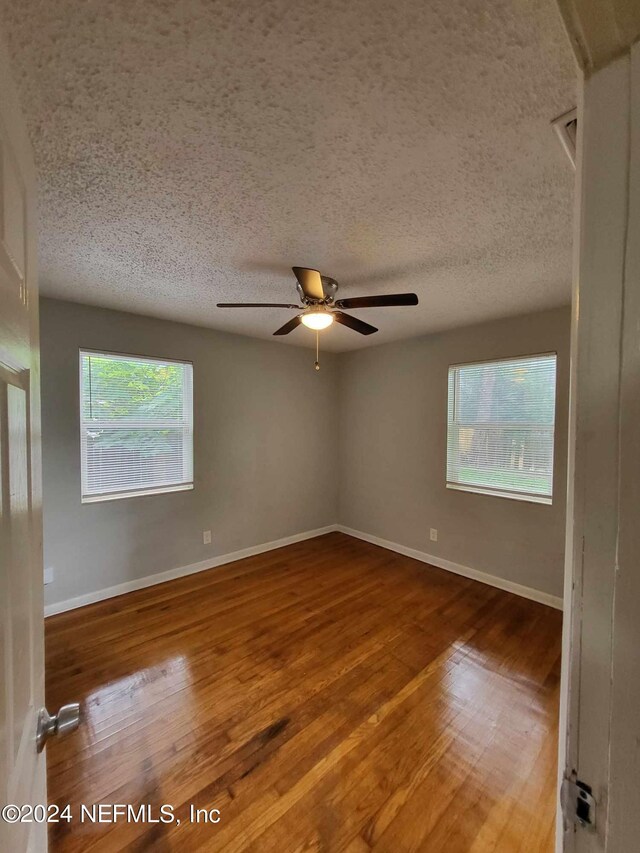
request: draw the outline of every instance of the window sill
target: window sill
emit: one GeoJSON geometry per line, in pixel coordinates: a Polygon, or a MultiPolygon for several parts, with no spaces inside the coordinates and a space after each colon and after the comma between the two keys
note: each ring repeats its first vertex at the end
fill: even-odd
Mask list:
{"type": "Polygon", "coordinates": [[[152,489],[138,490],[122,492],[118,492],[96,495],[82,496],[81,503],[86,504],[125,499],[135,497],[140,497],[152,495],[159,495],[169,493],[191,490],[195,487],[193,483],[170,486],[160,487],[152,489]]]}
{"type": "Polygon", "coordinates": [[[463,484],[451,483],[445,485],[449,489],[502,498],[524,502],[546,505],[552,505],[552,498],[545,496],[520,494],[513,492],[497,490],[463,484]]]}

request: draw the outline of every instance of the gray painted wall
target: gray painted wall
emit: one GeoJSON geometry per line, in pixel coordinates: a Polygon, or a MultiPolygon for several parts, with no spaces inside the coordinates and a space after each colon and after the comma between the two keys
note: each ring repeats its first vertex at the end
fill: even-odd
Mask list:
{"type": "Polygon", "coordinates": [[[395,343],[340,355],[340,493],[339,518],[342,525],[557,596],[562,596],[565,522],[570,309],[564,308],[395,343]],[[449,364],[549,351],[558,352],[558,371],[553,505],[549,506],[446,489],[447,376],[449,364]],[[438,542],[429,541],[429,528],[438,529],[438,542]]]}
{"type": "Polygon", "coordinates": [[[333,523],[337,520],[337,469],[331,450],[337,442],[337,356],[324,353],[320,373],[313,371],[313,351],[139,316],[48,299],[41,300],[44,525],[45,565],[54,567],[54,582],[45,587],[46,604],[52,603],[333,523]],[[91,504],[81,504],[78,381],[78,349],[82,347],[189,360],[194,363],[194,490],[91,504]],[[202,530],[212,529],[213,541],[208,547],[202,544],[202,530]]]}
{"type": "Polygon", "coordinates": [[[49,604],[338,522],[360,531],[555,595],[562,594],[566,473],[569,308],[471,327],[340,355],[324,354],[320,373],[313,371],[313,351],[114,311],[46,299],[41,302],[44,523],[45,565],[54,567],[55,580],[44,589],[49,604]],[[84,505],[80,501],[78,349],[82,347],[190,360],[194,363],[195,490],[84,505]],[[447,384],[448,364],[545,351],[558,351],[558,397],[553,506],[545,506],[445,489],[447,384]],[[204,529],[212,529],[212,545],[201,544],[204,529]],[[439,530],[439,542],[429,542],[429,527],[439,530]]]}

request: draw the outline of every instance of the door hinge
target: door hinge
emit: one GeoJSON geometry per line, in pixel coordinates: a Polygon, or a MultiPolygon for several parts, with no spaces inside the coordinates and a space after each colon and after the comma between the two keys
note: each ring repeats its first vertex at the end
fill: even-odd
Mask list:
{"type": "Polygon", "coordinates": [[[593,795],[591,787],[578,779],[565,778],[562,783],[561,794],[562,809],[565,822],[569,822],[589,831],[595,831],[596,825],[596,801],[593,795]]]}

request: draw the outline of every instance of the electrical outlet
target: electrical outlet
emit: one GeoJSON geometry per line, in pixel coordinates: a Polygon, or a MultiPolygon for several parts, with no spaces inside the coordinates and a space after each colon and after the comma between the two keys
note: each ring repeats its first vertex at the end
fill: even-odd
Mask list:
{"type": "Polygon", "coordinates": [[[438,533],[437,529],[433,528],[430,528],[430,540],[436,542],[438,541],[438,533]]]}
{"type": "Polygon", "coordinates": [[[44,585],[47,585],[53,582],[54,578],[54,569],[52,566],[44,567],[44,585]]]}
{"type": "Polygon", "coordinates": [[[212,538],[211,531],[209,530],[205,530],[207,531],[203,531],[203,544],[211,544],[212,538]]]}

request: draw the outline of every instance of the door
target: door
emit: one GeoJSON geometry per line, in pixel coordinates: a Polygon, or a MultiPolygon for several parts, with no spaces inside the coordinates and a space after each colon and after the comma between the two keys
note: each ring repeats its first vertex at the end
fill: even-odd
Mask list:
{"type": "MultiPolygon", "coordinates": [[[[4,44],[0,42],[0,480],[0,556],[0,807],[9,804],[24,806],[22,817],[29,817],[28,806],[46,805],[46,768],[44,754],[36,751],[36,728],[39,709],[44,705],[42,522],[41,517],[39,376],[35,177],[32,154],[11,81],[4,44]]],[[[47,850],[46,823],[0,820],[0,850],[18,853],[29,850],[39,853],[47,850]]]]}

